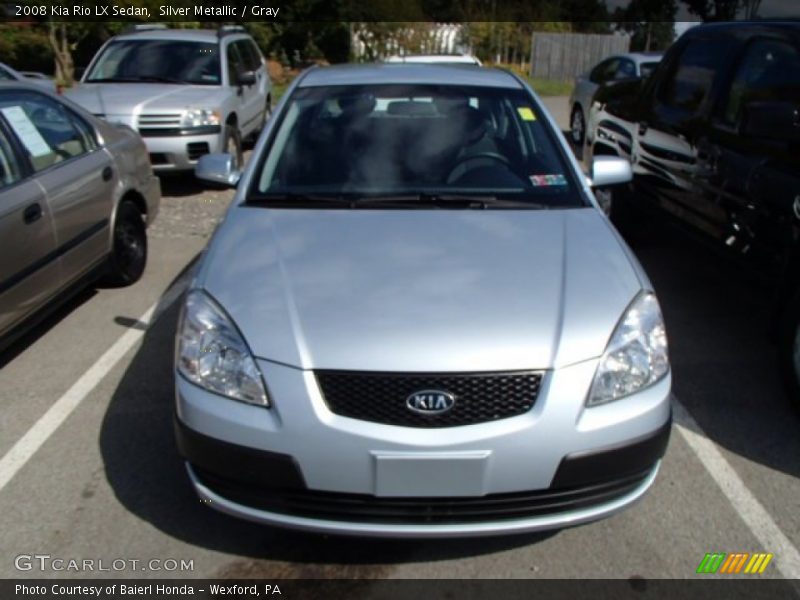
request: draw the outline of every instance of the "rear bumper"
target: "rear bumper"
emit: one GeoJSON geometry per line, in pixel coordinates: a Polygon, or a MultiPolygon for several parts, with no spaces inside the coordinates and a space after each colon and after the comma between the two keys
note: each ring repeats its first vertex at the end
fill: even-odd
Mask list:
{"type": "Polygon", "coordinates": [[[382,537],[455,537],[519,533],[567,527],[610,516],[640,499],[654,481],[670,435],[671,419],[656,431],[627,444],[564,456],[549,488],[535,491],[491,494],[478,497],[395,498],[361,494],[316,491],[308,488],[298,464],[291,456],[230,444],[193,431],[175,418],[176,438],[180,452],[186,460],[190,480],[201,499],[217,510],[250,521],[324,533],[382,537]]]}

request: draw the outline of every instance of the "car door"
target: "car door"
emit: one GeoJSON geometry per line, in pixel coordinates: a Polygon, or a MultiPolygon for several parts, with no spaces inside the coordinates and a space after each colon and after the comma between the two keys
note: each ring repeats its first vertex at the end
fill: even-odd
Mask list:
{"type": "Polygon", "coordinates": [[[789,111],[800,111],[800,50],[792,40],[779,38],[775,37],[760,37],[750,40],[744,48],[726,90],[714,108],[709,135],[698,143],[704,176],[700,181],[706,194],[712,197],[723,213],[719,236],[726,245],[739,253],[765,260],[782,255],[798,236],[800,221],[800,156],[797,151],[798,132],[791,136],[794,127],[791,122],[783,129],[778,122],[773,127],[754,132],[747,122],[753,106],[762,105],[770,112],[777,112],[786,104],[789,111]]]}
{"type": "Polygon", "coordinates": [[[645,106],[636,128],[632,157],[637,189],[666,210],[692,225],[709,233],[716,233],[721,215],[718,207],[698,191],[695,180],[697,165],[697,140],[706,135],[709,109],[718,87],[720,76],[728,66],[731,47],[728,38],[705,38],[696,36],[683,45],[671,56],[661,77],[655,82],[652,101],[645,106]]]}
{"type": "Polygon", "coordinates": [[[77,114],[52,98],[36,92],[26,91],[17,93],[15,97],[28,122],[39,135],[41,148],[28,148],[37,180],[44,189],[52,215],[56,238],[61,254],[61,273],[66,283],[73,281],[99,264],[107,255],[110,249],[110,217],[113,211],[113,193],[118,181],[111,158],[100,145],[90,124],[77,114]]]}
{"type": "Polygon", "coordinates": [[[228,47],[228,58],[229,72],[235,71],[237,75],[237,83],[239,99],[239,127],[245,136],[260,125],[259,119],[263,110],[262,97],[259,93],[259,78],[261,74],[259,68],[253,69],[250,54],[246,45],[247,39],[242,39],[232,42],[228,47]],[[257,81],[250,85],[239,85],[238,73],[253,71],[257,81]]]}
{"type": "Polygon", "coordinates": [[[6,115],[17,116],[13,100],[9,102],[3,93],[0,97],[0,237],[3,241],[0,256],[0,335],[5,333],[42,305],[55,294],[60,285],[60,266],[52,215],[42,188],[32,175],[21,150],[21,145],[10,126],[6,115]]]}

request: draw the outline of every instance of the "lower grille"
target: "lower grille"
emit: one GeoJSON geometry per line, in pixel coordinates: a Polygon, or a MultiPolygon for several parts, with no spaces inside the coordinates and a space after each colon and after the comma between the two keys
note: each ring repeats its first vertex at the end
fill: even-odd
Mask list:
{"type": "Polygon", "coordinates": [[[423,428],[436,428],[460,426],[493,421],[520,415],[530,411],[538,396],[542,376],[540,372],[445,374],[409,374],[336,371],[316,371],[316,377],[326,404],[333,413],[360,420],[394,425],[423,428]],[[453,408],[438,414],[420,414],[409,409],[406,402],[410,395],[425,390],[439,390],[455,396],[453,408]]]}
{"type": "Polygon", "coordinates": [[[169,164],[170,161],[165,153],[151,153],[149,154],[151,165],[162,165],[169,164]]]}
{"type": "Polygon", "coordinates": [[[384,498],[361,494],[350,494],[301,490],[255,488],[215,476],[194,467],[194,471],[201,483],[222,497],[245,506],[280,514],[319,519],[367,523],[448,524],[522,519],[561,513],[611,502],[634,491],[649,474],[649,470],[633,476],[593,485],[579,487],[504,494],[492,494],[481,497],[455,498],[384,498]]]}
{"type": "Polygon", "coordinates": [[[195,142],[187,144],[187,153],[189,160],[197,160],[202,156],[208,154],[210,150],[208,143],[204,142],[195,142]]]}

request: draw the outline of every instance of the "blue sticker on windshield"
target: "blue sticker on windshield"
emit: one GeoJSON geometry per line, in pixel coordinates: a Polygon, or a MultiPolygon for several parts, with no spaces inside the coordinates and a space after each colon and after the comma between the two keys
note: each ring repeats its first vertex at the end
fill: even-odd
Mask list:
{"type": "Polygon", "coordinates": [[[544,175],[530,175],[530,181],[534,187],[549,186],[562,186],[567,185],[566,177],[562,174],[546,174],[544,175]]]}

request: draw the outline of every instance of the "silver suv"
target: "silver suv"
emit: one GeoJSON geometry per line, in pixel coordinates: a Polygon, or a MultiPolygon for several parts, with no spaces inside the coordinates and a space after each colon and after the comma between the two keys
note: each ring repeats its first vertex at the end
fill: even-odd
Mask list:
{"type": "Polygon", "coordinates": [[[271,85],[262,54],[253,40],[241,27],[224,27],[219,30],[175,30],[150,26],[114,37],[99,50],[77,87],[66,95],[100,118],[132,127],[144,138],[154,170],[161,171],[191,170],[201,155],[223,151],[232,154],[237,161],[242,162],[242,140],[259,132],[271,112],[271,85]]]}

